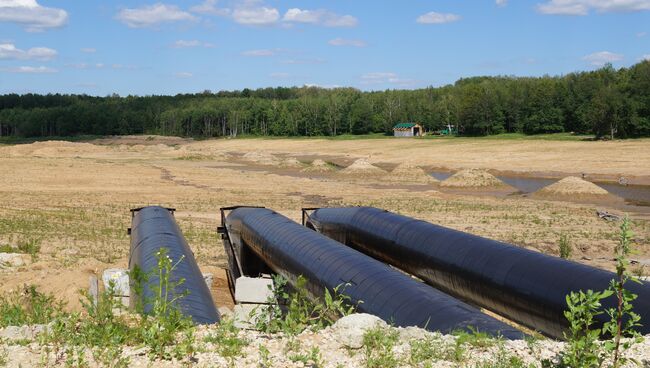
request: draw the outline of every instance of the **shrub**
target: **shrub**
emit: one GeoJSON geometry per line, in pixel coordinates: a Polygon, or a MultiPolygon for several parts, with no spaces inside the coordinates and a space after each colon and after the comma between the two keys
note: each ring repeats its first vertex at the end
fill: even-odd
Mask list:
{"type": "Polygon", "coordinates": [[[566,234],[561,234],[559,241],[559,253],[561,258],[565,259],[569,259],[571,256],[573,251],[569,236],[566,234]]]}
{"type": "Polygon", "coordinates": [[[267,305],[257,308],[251,312],[251,318],[256,318],[255,323],[257,329],[268,333],[283,332],[290,335],[295,335],[309,328],[318,330],[333,324],[339,317],[351,314],[355,311],[355,307],[350,305],[349,297],[339,292],[342,286],[337,286],[332,294],[326,288],[323,300],[317,299],[312,299],[306,287],[307,281],[303,276],[298,277],[293,293],[287,292],[287,280],[278,274],[274,278],[274,293],[267,305]],[[280,304],[286,305],[286,312],[280,308],[280,304]]]}

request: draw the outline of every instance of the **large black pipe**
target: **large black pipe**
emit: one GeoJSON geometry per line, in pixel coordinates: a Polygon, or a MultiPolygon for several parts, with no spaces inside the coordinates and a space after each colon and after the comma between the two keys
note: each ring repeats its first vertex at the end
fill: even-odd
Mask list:
{"type": "Polygon", "coordinates": [[[313,231],[309,230],[295,222],[269,209],[244,207],[232,210],[225,218],[225,227],[231,240],[241,242],[255,253],[275,272],[283,276],[295,287],[298,276],[304,276],[307,281],[307,289],[314,298],[322,297],[326,288],[331,291],[339,285],[345,285],[344,294],[350,297],[350,302],[358,306],[358,311],[375,315],[398,326],[417,326],[446,333],[459,329],[467,330],[471,327],[493,335],[500,335],[510,339],[522,338],[523,334],[518,330],[482,313],[477,309],[449,296],[394,269],[376,260],[313,231]]]}
{"type": "MultiPolygon", "coordinates": [[[[418,277],[436,288],[494,312],[552,337],[562,338],[568,323],[562,312],[567,309],[565,296],[573,291],[605,290],[616,274],[596,268],[462,232],[370,207],[350,208],[326,208],[315,210],[306,219],[307,226],[351,247],[394,266],[418,277]]],[[[642,316],[640,332],[644,334],[650,333],[650,285],[628,282],[625,287],[639,296],[634,302],[634,310],[642,316]]],[[[611,296],[602,303],[606,307],[614,307],[615,299],[611,296]]],[[[600,324],[610,318],[604,313],[597,317],[600,324]]]]}
{"type": "Polygon", "coordinates": [[[179,263],[169,276],[170,284],[176,284],[183,280],[174,290],[168,293],[167,300],[171,301],[175,296],[186,295],[176,300],[176,305],[184,315],[191,317],[195,323],[204,324],[210,324],[218,322],[220,318],[209,290],[195,259],[193,254],[174,219],[172,210],[160,207],[153,206],[132,210],[131,244],[129,263],[129,268],[132,275],[137,274],[145,275],[146,280],[142,282],[132,282],[130,303],[132,308],[140,305],[145,313],[151,313],[155,296],[155,289],[159,283],[157,253],[163,248],[167,248],[167,255],[173,264],[179,263]]]}

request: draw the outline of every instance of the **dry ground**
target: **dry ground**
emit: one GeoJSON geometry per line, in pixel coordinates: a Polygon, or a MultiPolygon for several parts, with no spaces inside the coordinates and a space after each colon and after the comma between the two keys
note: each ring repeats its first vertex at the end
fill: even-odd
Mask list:
{"type": "MultiPolygon", "coordinates": [[[[195,142],[186,140],[152,137],[129,137],[99,140],[92,144],[53,142],[14,146],[0,146],[0,244],[16,245],[27,242],[40,244],[41,249],[33,263],[20,268],[0,269],[0,292],[31,282],[69,301],[71,308],[78,307],[77,289],[87,287],[89,276],[109,267],[126,267],[128,261],[130,208],[153,204],[178,208],[176,216],[203,270],[217,273],[215,293],[219,305],[230,305],[220,268],[226,264],[221,242],[215,231],[220,207],[243,204],[267,206],[299,221],[301,207],[333,205],[371,205],[413,216],[450,227],[557,255],[560,236],[566,233],[574,247],[573,260],[612,269],[611,252],[616,243],[617,224],[598,219],[594,205],[511,197],[463,195],[441,192],[435,184],[404,185],[383,183],[381,179],[301,172],[301,168],[289,168],[244,161],[244,153],[263,150],[282,158],[297,157],[302,160],[319,156],[330,161],[349,163],[359,158],[369,158],[372,163],[387,166],[409,161],[428,167],[436,166],[451,169],[479,167],[504,171],[580,173],[613,177],[626,176],[642,181],[650,180],[650,140],[610,142],[509,141],[487,140],[363,140],[341,141],[315,140],[218,140],[195,142]]],[[[640,259],[650,259],[650,222],[640,215],[632,214],[640,259]]]]}

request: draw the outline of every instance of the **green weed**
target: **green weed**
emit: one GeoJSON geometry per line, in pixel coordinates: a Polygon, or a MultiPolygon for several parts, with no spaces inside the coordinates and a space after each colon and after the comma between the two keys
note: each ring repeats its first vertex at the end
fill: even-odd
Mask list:
{"type": "Polygon", "coordinates": [[[64,314],[63,309],[64,303],[55,300],[53,296],[39,292],[34,285],[27,285],[19,290],[5,295],[0,295],[0,327],[40,324],[47,324],[55,318],[64,314]]]}
{"type": "Polygon", "coordinates": [[[571,256],[573,248],[570,242],[570,239],[568,235],[564,233],[560,235],[559,244],[558,243],[559,249],[559,254],[561,258],[565,259],[569,259],[571,256]]]}
{"type": "Polygon", "coordinates": [[[400,366],[400,359],[395,355],[394,348],[398,342],[399,336],[398,332],[394,329],[390,328],[386,329],[380,327],[376,327],[365,332],[363,339],[363,350],[365,367],[370,368],[394,368],[400,366]]]}
{"type": "Polygon", "coordinates": [[[298,277],[294,291],[290,293],[286,291],[287,287],[287,280],[277,274],[274,278],[274,294],[269,301],[268,305],[253,310],[250,317],[255,319],[256,329],[269,333],[283,332],[290,335],[295,335],[308,328],[318,330],[333,324],[339,317],[352,314],[356,308],[350,304],[349,297],[339,292],[341,286],[335,288],[332,294],[326,288],[323,300],[314,300],[310,295],[306,287],[307,280],[303,276],[298,277]],[[286,312],[280,308],[279,304],[286,305],[286,312]]]}
{"type": "Polygon", "coordinates": [[[232,319],[222,319],[220,323],[217,327],[216,334],[212,334],[205,337],[204,341],[212,343],[216,346],[217,350],[220,355],[228,360],[231,366],[234,366],[234,359],[243,355],[243,348],[250,344],[247,340],[239,338],[238,335],[239,330],[236,328],[232,319]]]}

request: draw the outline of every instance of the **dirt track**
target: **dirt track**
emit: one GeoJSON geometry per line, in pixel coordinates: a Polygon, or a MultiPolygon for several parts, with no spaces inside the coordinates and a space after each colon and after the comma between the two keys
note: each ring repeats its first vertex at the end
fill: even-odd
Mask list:
{"type": "MultiPolygon", "coordinates": [[[[512,197],[474,196],[444,193],[435,184],[385,185],[382,179],[303,172],[300,167],[283,167],[244,160],[244,153],[262,149],[281,158],[293,156],[300,158],[319,156],[343,164],[362,157],[383,167],[409,161],[425,167],[445,167],[451,169],[479,167],[504,171],[582,173],[612,177],[625,176],[640,181],[650,180],[650,140],[614,142],[501,141],[491,140],[363,140],[341,141],[317,140],[224,140],[196,142],[142,137],[103,140],[90,144],[57,142],[0,147],[0,245],[34,241],[42,246],[36,261],[24,267],[0,270],[0,292],[26,283],[33,283],[70,301],[71,308],[77,307],[77,289],[87,287],[88,276],[109,267],[126,267],[129,241],[126,231],[130,224],[129,208],[151,204],[177,207],[177,218],[202,267],[218,274],[217,303],[229,304],[219,269],[225,265],[221,243],[215,232],[218,210],[222,206],[244,204],[268,206],[298,220],[301,206],[372,205],[470,232],[556,255],[560,236],[567,233],[574,248],[573,259],[605,268],[612,268],[611,253],[616,243],[616,224],[601,220],[595,214],[596,206],[583,204],[512,197]]],[[[650,258],[650,222],[633,217],[640,260],[650,258]]]]}

